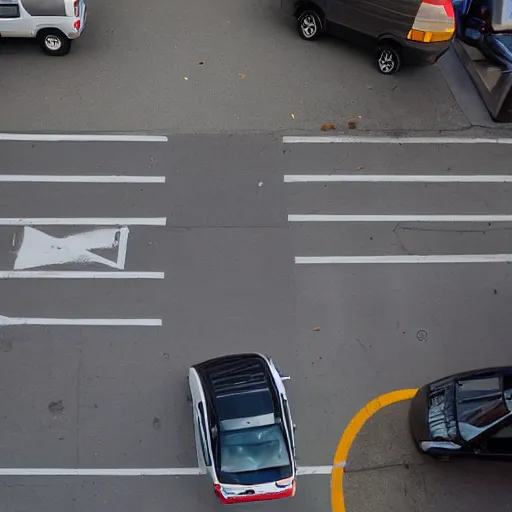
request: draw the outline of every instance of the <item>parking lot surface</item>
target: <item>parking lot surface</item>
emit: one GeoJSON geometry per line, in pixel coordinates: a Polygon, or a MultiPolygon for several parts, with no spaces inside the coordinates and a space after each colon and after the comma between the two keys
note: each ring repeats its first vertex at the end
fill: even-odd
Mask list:
{"type": "Polygon", "coordinates": [[[346,506],[348,511],[357,510],[368,512],[385,509],[392,510],[418,512],[426,510],[460,512],[469,510],[481,512],[489,509],[488,497],[492,496],[493,506],[500,510],[508,511],[512,509],[512,495],[505,484],[510,466],[506,463],[463,461],[441,462],[421,455],[413,445],[408,434],[407,417],[407,403],[392,404],[369,420],[361,432],[352,448],[344,483],[346,506]]]}
{"type": "Polygon", "coordinates": [[[43,56],[34,41],[2,42],[0,47],[3,71],[0,77],[0,131],[160,131],[175,133],[296,130],[319,130],[324,123],[334,123],[344,130],[350,118],[355,117],[360,130],[379,129],[430,130],[467,128],[470,124],[460,109],[438,67],[406,69],[394,78],[380,75],[371,55],[340,41],[325,39],[315,42],[302,41],[297,33],[294,20],[281,15],[279,0],[229,0],[206,4],[201,0],[190,0],[182,4],[156,0],[145,6],[133,0],[115,2],[89,1],[88,23],[83,36],[64,59],[43,56]]]}
{"type": "MultiPolygon", "coordinates": [[[[147,511],[219,509],[207,478],[198,476],[30,476],[31,468],[196,468],[190,407],[185,397],[188,365],[227,352],[254,350],[269,353],[292,378],[288,385],[292,413],[297,424],[298,465],[307,468],[330,465],[343,430],[361,407],[382,392],[419,386],[428,381],[459,370],[502,363],[511,357],[509,264],[503,263],[316,264],[295,263],[306,257],[450,255],[454,261],[465,255],[508,254],[510,245],[510,222],[382,222],[379,215],[510,215],[510,183],[484,183],[288,182],[286,177],[306,174],[373,175],[477,174],[479,169],[492,169],[492,175],[507,174],[511,148],[505,145],[451,144],[283,144],[278,136],[180,136],[161,143],[2,142],[1,186],[0,327],[0,458],[3,468],[21,468],[18,475],[0,476],[1,499],[9,511],[138,511],[143,500],[147,511]],[[356,222],[295,221],[293,215],[371,215],[356,222]],[[32,175],[88,175],[89,183],[40,183],[32,175]],[[138,183],[97,183],[99,176],[139,176],[138,183]],[[98,230],[109,230],[115,244],[99,243],[98,230]],[[9,182],[5,175],[31,175],[29,183],[9,182]],[[127,240],[121,241],[123,226],[128,228],[127,240]],[[22,272],[40,272],[35,279],[22,272]],[[91,253],[111,261],[93,259],[91,253]]],[[[435,464],[420,457],[411,445],[405,424],[407,402],[379,412],[362,430],[349,454],[345,484],[347,510],[378,511],[385,505],[399,511],[430,510],[485,510],[489,488],[501,511],[511,505],[501,466],[435,464]]],[[[297,498],[284,504],[268,503],[255,510],[330,511],[330,474],[300,476],[297,498]]]]}

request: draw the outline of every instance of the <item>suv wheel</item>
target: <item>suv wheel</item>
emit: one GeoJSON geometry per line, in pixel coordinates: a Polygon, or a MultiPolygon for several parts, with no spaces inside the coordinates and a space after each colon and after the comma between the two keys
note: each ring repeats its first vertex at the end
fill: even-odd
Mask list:
{"type": "Polygon", "coordinates": [[[52,30],[46,30],[39,34],[38,33],[38,38],[41,48],[46,54],[54,56],[63,56],[69,53],[71,46],[71,42],[61,31],[54,29],[52,30]]]}

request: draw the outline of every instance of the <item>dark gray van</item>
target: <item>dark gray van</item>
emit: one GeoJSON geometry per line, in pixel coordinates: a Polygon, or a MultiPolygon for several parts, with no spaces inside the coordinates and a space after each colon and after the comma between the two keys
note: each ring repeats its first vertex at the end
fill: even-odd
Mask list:
{"type": "Polygon", "coordinates": [[[314,40],[324,33],[346,38],[363,45],[371,47],[376,53],[376,62],[379,71],[384,74],[395,74],[403,63],[418,65],[433,64],[447,51],[455,30],[455,18],[451,0],[281,0],[281,6],[284,11],[296,18],[299,34],[303,39],[314,40]]]}

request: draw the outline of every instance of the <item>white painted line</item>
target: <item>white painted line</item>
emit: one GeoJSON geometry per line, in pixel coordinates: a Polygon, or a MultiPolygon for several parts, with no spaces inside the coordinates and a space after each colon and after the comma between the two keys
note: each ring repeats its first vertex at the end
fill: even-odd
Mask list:
{"type": "Polygon", "coordinates": [[[143,469],[121,468],[116,469],[62,468],[0,468],[0,476],[182,476],[199,475],[203,474],[200,468],[184,468],[147,468],[143,469]]]}
{"type": "MultiPolygon", "coordinates": [[[[0,476],[111,476],[115,477],[132,476],[196,476],[206,473],[197,467],[181,468],[119,468],[115,469],[87,468],[0,468],[0,476]]],[[[330,474],[332,470],[332,466],[306,466],[297,468],[298,476],[311,475],[325,475],[330,474]]]]}
{"type": "Polygon", "coordinates": [[[22,183],[123,183],[165,183],[167,179],[163,176],[139,176],[117,175],[30,175],[0,175],[0,182],[4,182],[11,183],[15,182],[22,183]]]}
{"type": "Polygon", "coordinates": [[[105,226],[165,226],[167,221],[166,217],[132,218],[116,218],[92,217],[90,218],[0,218],[0,225],[9,226],[62,225],[75,226],[79,225],[83,226],[87,225],[98,226],[102,225],[105,226]]]}
{"type": "Polygon", "coordinates": [[[0,133],[0,141],[30,141],[53,142],[67,141],[84,142],[168,142],[168,137],[164,136],[116,134],[105,135],[99,134],[40,134],[0,133]]]}
{"type": "Polygon", "coordinates": [[[119,271],[115,272],[107,271],[32,271],[14,270],[12,271],[0,271],[0,279],[164,279],[165,272],[147,272],[119,271]]]}
{"type": "Polygon", "coordinates": [[[331,464],[328,466],[303,466],[297,468],[297,476],[306,475],[326,475],[331,474],[333,468],[331,464]]]}
{"type": "Polygon", "coordinates": [[[127,246],[128,241],[129,227],[122,227],[119,231],[118,251],[117,268],[120,269],[124,269],[126,260],[127,246]]]}
{"type": "Polygon", "coordinates": [[[295,257],[295,264],[401,264],[425,264],[444,263],[448,264],[457,263],[512,263],[512,254],[478,254],[472,255],[462,254],[460,255],[402,255],[370,256],[303,256],[295,257]]]}
{"type": "Polygon", "coordinates": [[[353,182],[398,183],[512,183],[512,175],[356,175],[352,174],[348,175],[284,175],[284,183],[334,182],[353,182]]]}
{"type": "Polygon", "coordinates": [[[162,319],[117,319],[84,318],[78,319],[54,318],[39,318],[17,317],[12,317],[0,316],[0,326],[36,325],[55,326],[162,326],[162,319]]]}
{"type": "Polygon", "coordinates": [[[512,215],[351,215],[307,214],[291,214],[287,216],[289,222],[490,222],[512,222],[512,215]]]}
{"type": "Polygon", "coordinates": [[[379,144],[512,144],[512,138],[476,138],[454,137],[367,137],[363,136],[359,137],[353,136],[284,136],[282,141],[286,144],[297,143],[329,143],[366,144],[370,143],[379,144]]]}

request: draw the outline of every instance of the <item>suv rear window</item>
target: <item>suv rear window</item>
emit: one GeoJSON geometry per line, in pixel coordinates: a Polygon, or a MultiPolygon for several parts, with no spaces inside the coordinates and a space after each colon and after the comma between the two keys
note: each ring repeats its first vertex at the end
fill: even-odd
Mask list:
{"type": "Polygon", "coordinates": [[[20,11],[19,6],[17,2],[8,2],[4,0],[0,0],[0,18],[6,19],[13,18],[20,18],[20,11]]]}

